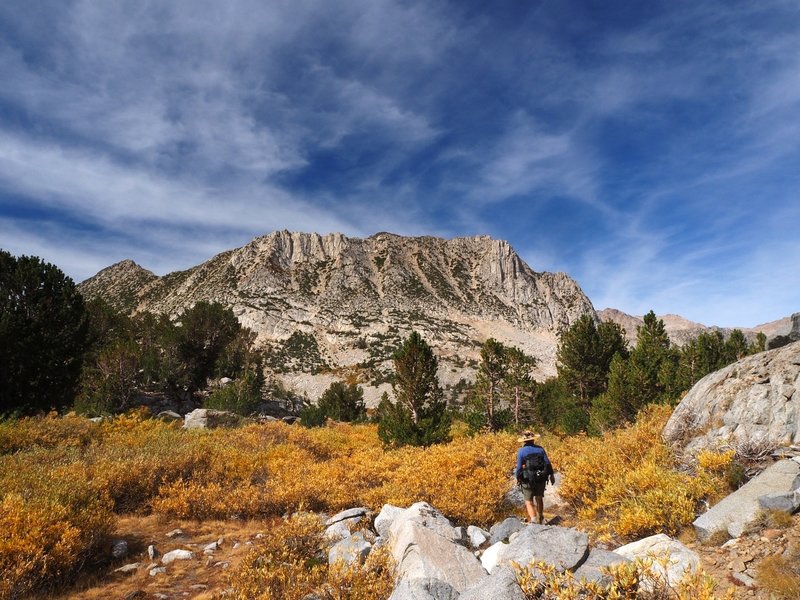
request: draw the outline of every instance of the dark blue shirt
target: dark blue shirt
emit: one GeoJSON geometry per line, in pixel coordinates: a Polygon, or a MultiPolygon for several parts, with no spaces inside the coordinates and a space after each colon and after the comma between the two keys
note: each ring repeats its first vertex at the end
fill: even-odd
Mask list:
{"type": "Polygon", "coordinates": [[[527,444],[518,449],[516,466],[514,472],[514,476],[518,477],[525,458],[530,455],[539,453],[545,456],[544,457],[547,475],[553,474],[553,469],[544,449],[540,446],[527,444]]]}

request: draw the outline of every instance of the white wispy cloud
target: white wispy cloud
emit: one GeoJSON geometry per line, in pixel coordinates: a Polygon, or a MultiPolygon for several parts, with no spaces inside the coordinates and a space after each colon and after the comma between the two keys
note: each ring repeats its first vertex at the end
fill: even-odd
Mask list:
{"type": "Polygon", "coordinates": [[[796,282],[799,268],[785,256],[797,251],[788,222],[796,218],[797,142],[800,131],[800,39],[791,2],[677,4],[647,11],[636,24],[593,22],[580,3],[524,5],[515,19],[496,6],[385,0],[267,2],[248,0],[110,4],[80,0],[37,11],[15,2],[0,4],[0,24],[13,33],[0,42],[0,246],[65,258],[65,267],[83,275],[118,258],[132,257],[157,272],[186,267],[273,228],[366,235],[383,229],[407,234],[465,235],[483,233],[509,238],[537,267],[563,270],[577,277],[599,307],[607,304],[632,312],[653,308],[706,322],[753,313],[792,304],[784,290],[759,299],[755,288],[779,277],[796,282]],[[25,216],[3,216],[4,201],[25,216]]]}

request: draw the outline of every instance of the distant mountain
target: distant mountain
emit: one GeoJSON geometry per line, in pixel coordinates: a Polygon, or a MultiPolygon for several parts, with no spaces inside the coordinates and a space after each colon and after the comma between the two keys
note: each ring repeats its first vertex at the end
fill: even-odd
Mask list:
{"type": "Polygon", "coordinates": [[[483,236],[446,240],[433,237],[405,237],[382,232],[365,239],[352,238],[336,233],[325,235],[279,231],[256,239],[245,246],[222,253],[193,268],[159,277],[128,260],[107,268],[78,286],[86,297],[101,297],[128,313],[146,311],[176,315],[199,300],[216,301],[232,308],[242,324],[256,331],[259,340],[270,349],[270,367],[284,383],[315,398],[335,379],[351,375],[366,385],[366,398],[373,403],[387,386],[392,353],[412,329],[419,331],[433,346],[440,358],[440,377],[445,385],[456,386],[461,378],[473,379],[481,343],[490,337],[519,348],[538,359],[538,378],[554,374],[558,336],[582,315],[596,316],[592,305],[575,281],[563,273],[534,272],[507,242],[483,236]]]}
{"type": "MultiPolygon", "coordinates": [[[[658,316],[663,322],[671,341],[677,345],[682,346],[703,332],[720,331],[726,338],[734,328],[725,328],[705,325],[690,321],[678,315],[667,314],[658,316]]],[[[643,324],[642,317],[632,316],[612,308],[607,308],[596,312],[601,321],[612,321],[617,323],[625,329],[629,343],[634,344],[636,340],[637,327],[643,324]]],[[[786,317],[779,320],[750,328],[740,327],[745,336],[751,341],[755,340],[758,333],[763,332],[769,340],[780,335],[788,335],[792,328],[792,317],[786,317]]]]}

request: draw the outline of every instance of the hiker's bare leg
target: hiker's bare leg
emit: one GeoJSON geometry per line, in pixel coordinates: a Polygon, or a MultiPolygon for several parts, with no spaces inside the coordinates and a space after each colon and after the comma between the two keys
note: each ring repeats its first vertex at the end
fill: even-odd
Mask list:
{"type": "Polygon", "coordinates": [[[536,515],[533,504],[532,500],[525,500],[525,506],[530,522],[533,523],[536,517],[536,515]]]}
{"type": "Polygon", "coordinates": [[[536,496],[535,498],[538,512],[539,522],[541,523],[543,520],[544,513],[543,512],[543,497],[541,496],[536,496]]]}

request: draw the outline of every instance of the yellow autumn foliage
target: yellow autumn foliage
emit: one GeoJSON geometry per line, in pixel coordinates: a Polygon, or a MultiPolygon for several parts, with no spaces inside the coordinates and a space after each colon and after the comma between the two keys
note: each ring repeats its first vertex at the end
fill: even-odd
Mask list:
{"type": "Polygon", "coordinates": [[[641,414],[636,424],[607,433],[597,439],[578,435],[567,439],[558,449],[557,457],[563,480],[558,493],[573,506],[583,527],[600,539],[633,539],[656,533],[674,534],[694,519],[699,503],[726,486],[723,473],[701,469],[696,474],[675,470],[674,457],[660,436],[672,408],[665,406],[651,406],[641,414]]]}
{"type": "MultiPolygon", "coordinates": [[[[504,503],[518,445],[514,434],[457,435],[451,443],[425,448],[383,448],[374,425],[331,424],[325,428],[307,429],[282,423],[252,424],[236,429],[184,430],[177,424],[152,419],[142,412],[134,412],[95,424],[77,417],[48,416],[0,423],[0,527],[11,532],[0,545],[0,600],[61,580],[92,553],[103,536],[112,530],[114,513],[154,513],[166,519],[273,518],[300,510],[332,512],[360,505],[377,511],[386,503],[402,506],[426,500],[458,524],[492,525],[515,510],[504,503]]],[[[579,526],[597,537],[634,538],[656,532],[674,533],[693,519],[699,502],[725,486],[726,456],[699,456],[696,474],[675,470],[672,455],[659,436],[670,409],[659,406],[643,413],[638,423],[594,439],[583,435],[561,438],[546,434],[541,441],[563,479],[559,493],[574,507],[579,526]]],[[[334,579],[361,581],[350,595],[358,598],[358,585],[377,585],[366,572],[344,574],[325,567],[318,578],[310,571],[314,585],[328,585],[334,579]]],[[[277,581],[287,573],[276,572],[268,576],[277,581]]]]}
{"type": "Polygon", "coordinates": [[[734,593],[730,589],[722,596],[715,594],[716,584],[708,575],[701,571],[687,576],[676,585],[672,586],[665,579],[662,571],[649,559],[639,559],[635,561],[604,568],[609,580],[606,584],[578,579],[569,571],[563,572],[541,561],[525,567],[515,566],[518,581],[526,597],[531,599],[546,600],[663,600],[668,598],[676,600],[732,600],[734,593]]]}

